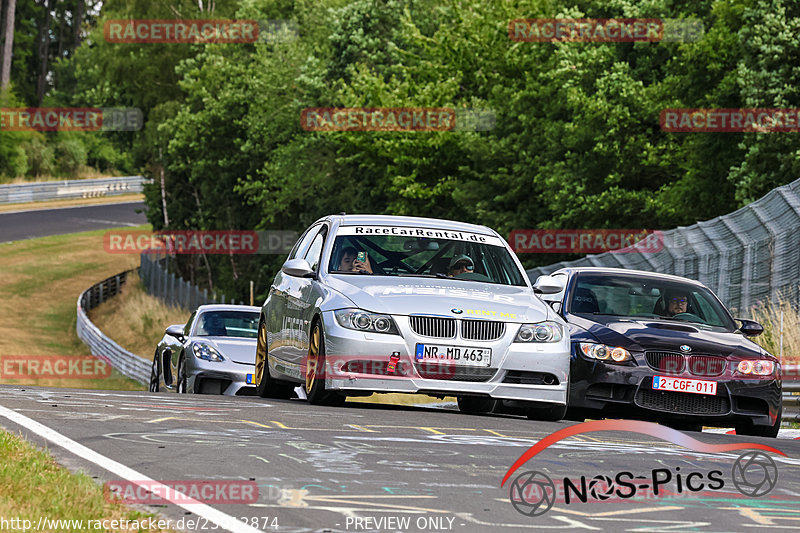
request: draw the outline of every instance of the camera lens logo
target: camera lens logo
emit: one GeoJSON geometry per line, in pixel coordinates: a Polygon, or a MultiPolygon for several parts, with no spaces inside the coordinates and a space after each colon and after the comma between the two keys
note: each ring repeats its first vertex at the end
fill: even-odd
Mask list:
{"type": "Polygon", "coordinates": [[[737,459],[732,468],[732,478],[735,486],[744,496],[759,497],[767,494],[777,485],[778,471],[775,462],[767,455],[758,451],[751,451],[743,454],[737,459]]]}
{"type": "Polygon", "coordinates": [[[548,511],[553,505],[556,497],[556,489],[554,483],[546,474],[536,471],[527,471],[516,477],[511,484],[509,498],[514,508],[523,515],[532,517],[542,515],[548,511]]]}

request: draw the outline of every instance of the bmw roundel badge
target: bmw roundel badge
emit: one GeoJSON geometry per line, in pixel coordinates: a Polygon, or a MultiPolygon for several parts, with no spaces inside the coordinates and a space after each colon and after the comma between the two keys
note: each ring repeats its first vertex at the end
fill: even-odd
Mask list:
{"type": "Polygon", "coordinates": [[[451,311],[455,314],[459,314],[463,313],[463,310],[456,308],[451,309],[451,311]]]}
{"type": "Polygon", "coordinates": [[[681,351],[685,352],[689,352],[691,351],[691,347],[687,345],[681,345],[680,347],[681,351]]]}

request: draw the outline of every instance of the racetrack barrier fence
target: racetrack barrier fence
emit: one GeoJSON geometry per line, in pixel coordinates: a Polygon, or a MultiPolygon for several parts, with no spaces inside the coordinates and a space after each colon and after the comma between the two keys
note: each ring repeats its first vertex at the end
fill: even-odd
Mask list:
{"type": "Polygon", "coordinates": [[[117,294],[126,280],[128,274],[137,270],[133,269],[108,278],[92,286],[81,294],[77,301],[77,335],[90,349],[92,354],[106,361],[124,375],[142,384],[149,384],[151,364],[137,355],[126,350],[104,334],[91,321],[86,313],[117,294]]]}
{"type": "Polygon", "coordinates": [[[774,189],[761,198],[731,213],[689,226],[661,232],[663,247],[657,251],[640,252],[635,249],[608,252],[586,256],[582,258],[530,269],[526,272],[531,280],[565,267],[609,267],[641,270],[681,276],[700,281],[713,290],[730,309],[745,310],[762,303],[784,301],[800,307],[800,231],[800,178],[791,183],[774,189]]]}
{"type": "Polygon", "coordinates": [[[115,196],[142,192],[144,184],[150,182],[142,176],[129,176],[125,177],[99,178],[76,180],[67,180],[44,182],[36,182],[20,184],[0,185],[0,204],[26,203],[50,200],[115,196]]]}
{"type": "MultiPolygon", "coordinates": [[[[219,296],[214,292],[210,295],[207,288],[202,290],[173,273],[169,272],[166,266],[167,257],[159,257],[151,253],[142,253],[140,257],[140,265],[139,273],[145,288],[148,293],[160,299],[169,305],[178,306],[192,310],[203,304],[223,304],[228,303],[233,304],[237,303],[233,297],[229,299],[223,294],[219,296]]],[[[237,305],[245,305],[240,300],[237,305]]]]}

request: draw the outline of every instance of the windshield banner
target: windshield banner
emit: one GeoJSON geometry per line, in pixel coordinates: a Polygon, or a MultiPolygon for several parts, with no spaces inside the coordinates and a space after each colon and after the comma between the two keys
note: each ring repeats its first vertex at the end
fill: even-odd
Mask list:
{"type": "Polygon", "coordinates": [[[503,246],[503,242],[499,237],[452,230],[407,227],[387,226],[372,226],[361,225],[357,226],[343,226],[338,229],[337,236],[394,236],[424,238],[445,239],[472,242],[494,246],[503,246]]]}

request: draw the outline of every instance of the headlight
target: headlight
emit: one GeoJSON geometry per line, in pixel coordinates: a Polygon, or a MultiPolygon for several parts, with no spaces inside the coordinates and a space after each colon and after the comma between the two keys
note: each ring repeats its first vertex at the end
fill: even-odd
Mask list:
{"type": "Polygon", "coordinates": [[[195,356],[200,359],[211,361],[223,361],[224,359],[222,355],[213,347],[205,343],[197,343],[193,345],[192,350],[195,356]]]}
{"type": "Polygon", "coordinates": [[[748,375],[767,376],[773,374],[775,367],[774,362],[769,360],[741,360],[738,364],[736,369],[738,373],[748,375]]]}
{"type": "Polygon", "coordinates": [[[585,355],[590,358],[597,359],[602,361],[619,362],[624,362],[632,359],[631,354],[625,349],[621,347],[614,347],[601,344],[587,343],[579,343],[579,350],[585,355]]]}
{"type": "Polygon", "coordinates": [[[398,331],[394,322],[391,316],[387,315],[372,313],[359,309],[351,308],[333,311],[337,321],[342,327],[359,331],[392,334],[398,335],[398,331]]]}
{"type": "Polygon", "coordinates": [[[559,342],[563,337],[562,326],[556,322],[546,321],[545,322],[530,324],[522,324],[513,342],[534,343],[550,343],[559,342]]]}

